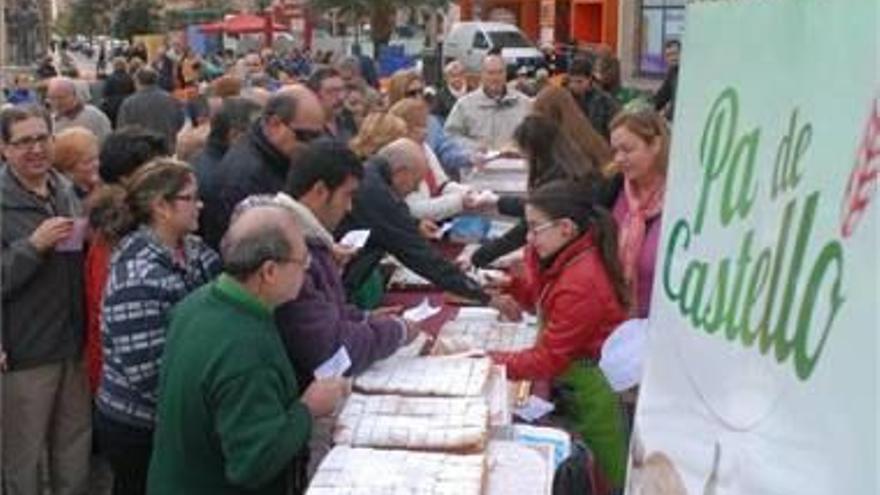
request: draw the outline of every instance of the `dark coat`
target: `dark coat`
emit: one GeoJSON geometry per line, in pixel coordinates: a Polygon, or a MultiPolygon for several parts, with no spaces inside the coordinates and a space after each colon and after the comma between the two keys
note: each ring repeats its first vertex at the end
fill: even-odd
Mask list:
{"type": "Polygon", "coordinates": [[[377,157],[365,166],[365,177],[355,196],[352,211],[340,229],[342,233],[356,229],[371,229],[371,235],[366,245],[348,265],[344,278],[349,294],[359,287],[374,270],[386,253],[393,255],[404,265],[442,289],[463,297],[487,303],[489,298],[474,280],[469,278],[431,246],[418,232],[419,221],[411,215],[406,203],[390,185],[390,166],[386,160],[377,157]]]}
{"type": "Polygon", "coordinates": [[[108,76],[105,82],[103,90],[103,101],[100,108],[108,117],[114,125],[117,121],[118,111],[126,97],[127,97],[135,92],[135,85],[133,79],[125,70],[121,71],[115,71],[108,76]]]}
{"type": "Polygon", "coordinates": [[[209,246],[217,248],[223,235],[228,228],[231,212],[240,201],[253,194],[273,194],[283,190],[290,162],[290,158],[279,151],[269,142],[262,130],[262,121],[257,121],[250,130],[248,136],[238,141],[213,168],[204,171],[202,181],[211,186],[199,188],[204,205],[200,218],[200,233],[209,246]]]}
{"type": "Polygon", "coordinates": [[[610,123],[620,109],[618,102],[609,94],[597,88],[592,88],[582,96],[576,99],[581,109],[596,131],[600,133],[606,140],[610,140],[610,123]]]}
{"type": "Polygon", "coordinates": [[[0,168],[0,199],[2,206],[0,229],[2,236],[2,347],[8,356],[10,369],[22,369],[51,363],[79,356],[83,347],[85,319],[84,308],[83,251],[62,252],[51,249],[44,253],[38,252],[27,238],[44,221],[53,216],[75,217],[80,215],[80,205],[70,182],[55,172],[50,172],[51,208],[25,189],[13,175],[7,164],[0,168]]]}
{"type": "Polygon", "coordinates": [[[139,125],[147,129],[152,130],[164,136],[172,150],[175,148],[177,134],[184,125],[184,115],[182,106],[179,101],[165,91],[158,87],[153,86],[141,90],[127,97],[120,106],[116,123],[117,127],[122,127],[128,125],[139,125]]]}

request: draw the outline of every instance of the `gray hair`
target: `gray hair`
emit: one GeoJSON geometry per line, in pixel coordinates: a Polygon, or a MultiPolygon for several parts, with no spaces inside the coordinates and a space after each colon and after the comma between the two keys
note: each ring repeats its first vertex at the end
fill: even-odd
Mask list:
{"type": "Polygon", "coordinates": [[[258,271],[266,261],[283,261],[289,259],[294,248],[285,232],[285,225],[278,221],[263,222],[251,228],[243,229],[235,229],[235,224],[245,212],[258,208],[272,208],[285,213],[292,222],[296,223],[296,219],[291,213],[289,208],[272,196],[266,195],[250,196],[238,204],[232,214],[230,226],[220,243],[220,250],[225,272],[240,281],[245,280],[258,271]]]}
{"type": "Polygon", "coordinates": [[[412,140],[407,138],[400,138],[382,147],[376,154],[388,162],[392,170],[410,168],[414,168],[420,165],[417,154],[423,149],[419,144],[412,140]]]}
{"type": "Polygon", "coordinates": [[[457,60],[453,60],[446,64],[443,71],[445,76],[452,72],[456,70],[464,70],[464,66],[463,63],[456,59],[457,60]]]}

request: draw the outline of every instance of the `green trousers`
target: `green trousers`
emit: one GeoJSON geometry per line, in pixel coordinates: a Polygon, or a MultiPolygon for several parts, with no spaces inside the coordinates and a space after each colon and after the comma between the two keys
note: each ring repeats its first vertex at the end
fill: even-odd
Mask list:
{"type": "Polygon", "coordinates": [[[591,451],[597,464],[614,488],[622,488],[625,483],[627,460],[627,437],[625,416],[617,395],[611,388],[598,366],[577,361],[559,380],[564,390],[558,400],[561,412],[569,426],[580,435],[591,451]]]}

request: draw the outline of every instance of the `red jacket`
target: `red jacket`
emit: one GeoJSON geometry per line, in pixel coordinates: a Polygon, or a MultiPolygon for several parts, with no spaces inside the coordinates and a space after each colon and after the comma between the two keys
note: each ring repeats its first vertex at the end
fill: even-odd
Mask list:
{"type": "Polygon", "coordinates": [[[89,245],[85,261],[86,334],[85,357],[90,388],[93,394],[97,389],[101,375],[102,359],[102,348],[100,326],[101,309],[103,294],[108,276],[110,259],[113,250],[100,235],[95,235],[89,245]]]}
{"type": "Polygon", "coordinates": [[[493,360],[507,366],[508,378],[515,380],[547,380],[561,375],[575,359],[584,358],[598,360],[604,341],[617,325],[625,319],[626,314],[617,297],[591,233],[587,233],[562,250],[548,269],[541,270],[537,255],[531,247],[526,247],[524,276],[515,277],[508,292],[526,309],[536,309],[542,326],[538,341],[534,348],[512,353],[491,353],[493,360]]]}

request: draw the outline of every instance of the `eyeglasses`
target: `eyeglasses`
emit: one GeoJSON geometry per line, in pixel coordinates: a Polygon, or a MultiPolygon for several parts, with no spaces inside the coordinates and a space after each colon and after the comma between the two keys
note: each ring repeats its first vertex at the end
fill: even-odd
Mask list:
{"type": "Polygon", "coordinates": [[[414,88],[416,89],[411,89],[406,91],[405,95],[408,97],[418,97],[422,96],[424,92],[424,88],[414,88]]]}
{"type": "Polygon", "coordinates": [[[289,126],[287,126],[289,130],[293,133],[298,141],[306,143],[310,142],[323,136],[324,132],[323,130],[305,129],[296,128],[289,126]]]}
{"type": "Polygon", "coordinates": [[[28,149],[35,145],[44,146],[51,140],[51,136],[47,134],[40,134],[42,135],[30,136],[26,137],[15,140],[8,143],[8,146],[21,149],[28,149]]]}
{"type": "Polygon", "coordinates": [[[305,270],[309,269],[311,265],[312,259],[310,253],[306,252],[302,258],[297,258],[291,257],[278,260],[279,263],[289,263],[299,265],[305,270]]]}
{"type": "Polygon", "coordinates": [[[558,220],[549,220],[551,221],[544,222],[540,224],[528,227],[527,232],[529,234],[536,236],[542,232],[554,226],[558,223],[558,220]]]}

